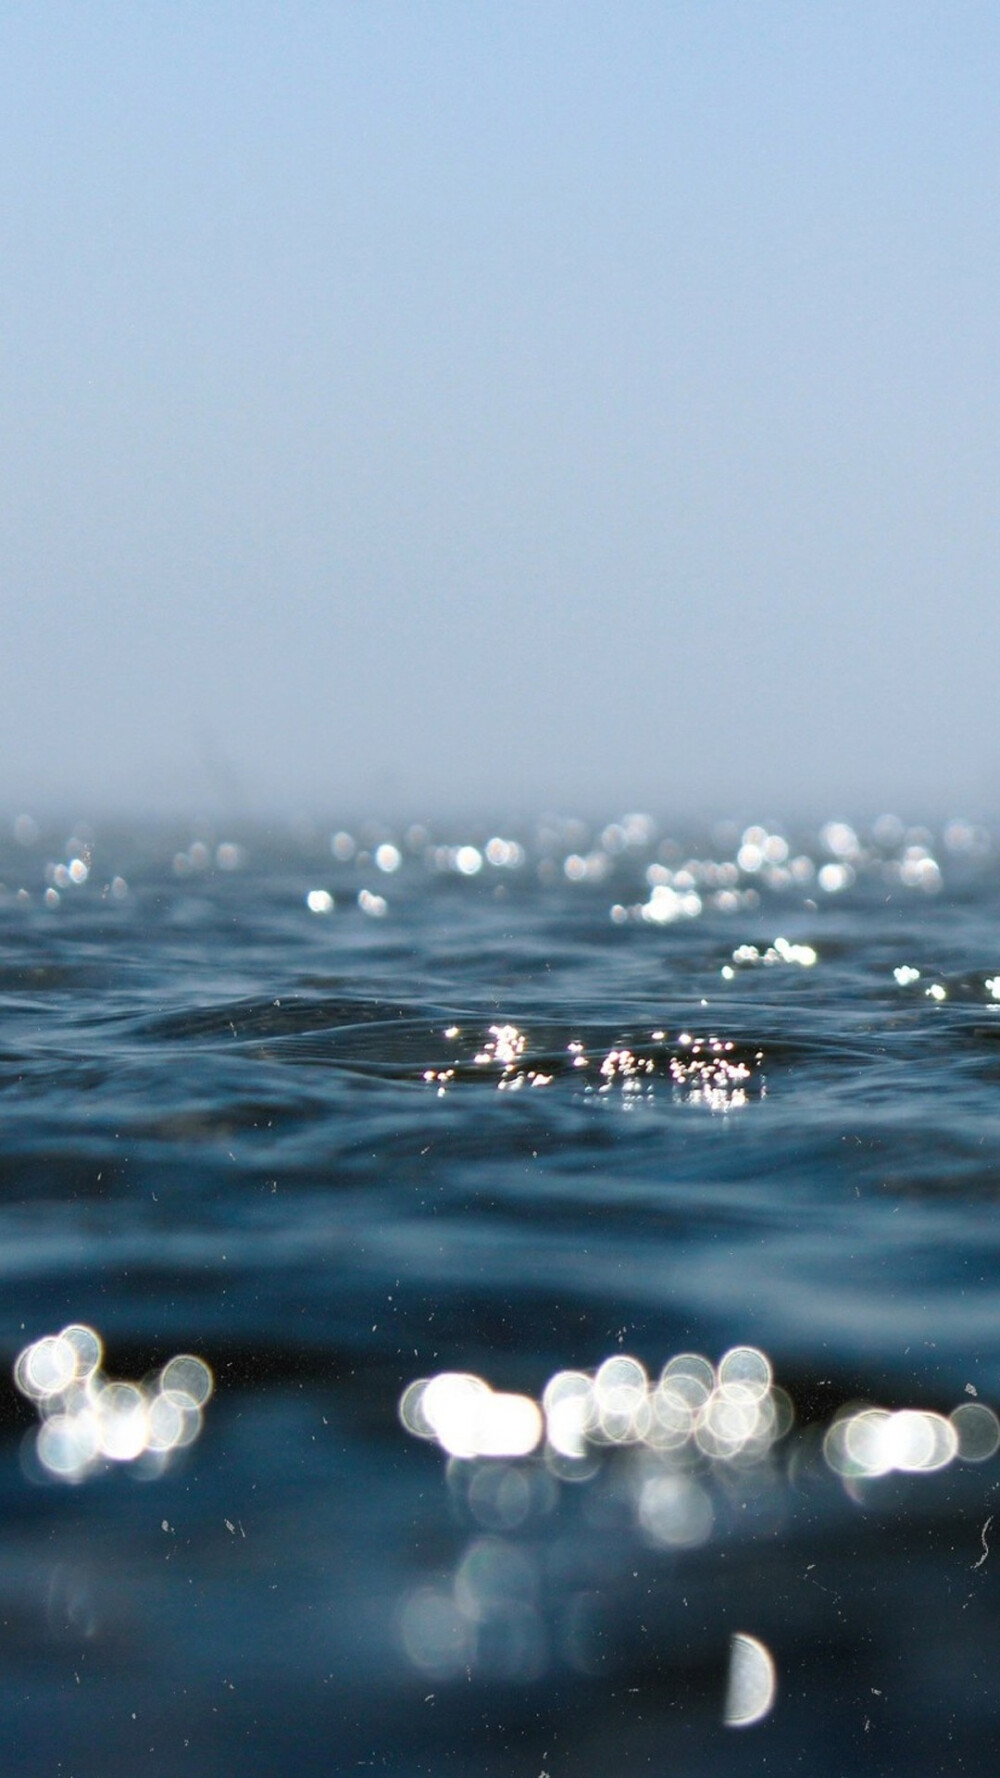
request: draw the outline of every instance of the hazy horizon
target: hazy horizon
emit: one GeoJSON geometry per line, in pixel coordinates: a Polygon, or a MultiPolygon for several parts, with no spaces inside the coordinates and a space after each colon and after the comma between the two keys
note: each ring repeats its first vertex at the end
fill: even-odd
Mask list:
{"type": "Polygon", "coordinates": [[[862,5],[512,4],[499,8],[179,3],[170,8],[42,3],[0,17],[0,317],[5,425],[0,440],[4,640],[0,658],[0,808],[380,812],[392,817],[540,809],[937,815],[1000,812],[990,713],[1000,663],[998,351],[1000,14],[915,0],[862,5]]]}

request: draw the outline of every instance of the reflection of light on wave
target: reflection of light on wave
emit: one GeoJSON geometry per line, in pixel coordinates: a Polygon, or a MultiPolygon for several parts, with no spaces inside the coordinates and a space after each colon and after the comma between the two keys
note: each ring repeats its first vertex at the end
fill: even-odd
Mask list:
{"type": "MultiPolygon", "coordinates": [[[[572,1039],[564,1046],[571,1070],[582,1070],[582,1092],[595,1100],[617,1093],[626,1108],[641,1100],[652,1100],[656,1081],[666,1076],[672,1087],[674,1100],[703,1106],[712,1112],[725,1112],[748,1105],[754,1076],[761,1098],[767,1093],[762,1073],[763,1053],[760,1049],[743,1059],[732,1040],[681,1032],[671,1046],[666,1032],[658,1029],[641,1039],[641,1051],[621,1041],[597,1060],[579,1039],[572,1039]]],[[[529,1034],[512,1022],[492,1024],[470,1059],[473,1068],[489,1070],[499,1092],[552,1086],[561,1070],[531,1064],[528,1059],[529,1034]]],[[[449,1065],[423,1068],[422,1079],[442,1097],[462,1080],[463,1059],[456,1056],[449,1065]]],[[[462,1034],[454,1025],[443,1032],[449,1042],[462,1034]]]]}

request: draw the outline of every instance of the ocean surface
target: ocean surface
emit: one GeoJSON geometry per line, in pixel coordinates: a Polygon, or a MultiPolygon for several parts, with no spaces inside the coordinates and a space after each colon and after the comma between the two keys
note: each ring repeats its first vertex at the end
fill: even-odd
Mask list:
{"type": "Polygon", "coordinates": [[[0,833],[0,1405],[0,1709],[5,1769],[25,1778],[391,1773],[603,1778],[610,1774],[994,1774],[1000,1747],[1000,851],[995,834],[969,821],[682,826],[635,813],[593,825],[560,816],[518,825],[219,824],[48,826],[24,813],[0,833]]]}

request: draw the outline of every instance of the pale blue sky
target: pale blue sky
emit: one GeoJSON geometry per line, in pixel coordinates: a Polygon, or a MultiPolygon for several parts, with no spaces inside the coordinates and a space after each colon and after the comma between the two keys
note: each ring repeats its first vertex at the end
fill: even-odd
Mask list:
{"type": "Polygon", "coordinates": [[[656,4],[214,0],[75,4],[0,5],[0,599],[0,804],[162,805],[233,793],[262,806],[540,806],[1000,808],[994,713],[1000,668],[1000,9],[991,3],[657,0],[656,4]]]}

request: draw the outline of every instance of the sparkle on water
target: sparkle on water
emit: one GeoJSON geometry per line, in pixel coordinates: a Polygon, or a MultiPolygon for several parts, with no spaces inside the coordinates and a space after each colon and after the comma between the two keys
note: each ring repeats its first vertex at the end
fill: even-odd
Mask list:
{"type": "MultiPolygon", "coordinates": [[[[677,1554],[713,1543],[720,1505],[730,1513],[741,1489],[759,1502],[761,1476],[771,1491],[788,1487],[793,1472],[801,1485],[803,1453],[816,1447],[790,1439],[795,1416],[790,1396],[775,1383],[770,1358],[758,1347],[739,1344],[714,1363],[698,1352],[678,1352],[653,1379],[640,1359],[618,1351],[592,1371],[560,1370],[548,1378],[537,1402],[527,1395],[499,1393],[475,1373],[443,1372],[410,1383],[399,1400],[399,1418],[408,1433],[443,1450],[449,1486],[482,1530],[465,1546],[449,1585],[420,1585],[405,1594],[399,1607],[399,1641],[409,1661],[427,1678],[444,1682],[477,1672],[519,1682],[538,1678],[552,1660],[543,1578],[533,1546],[516,1541],[520,1530],[554,1513],[562,1485],[595,1486],[609,1465],[617,1466],[614,1499],[630,1502],[635,1530],[651,1551],[677,1554]],[[777,1449],[784,1440],[788,1450],[782,1470],[774,1468],[777,1449]]],[[[983,1463],[1000,1449],[1000,1420],[979,1400],[963,1402],[948,1416],[928,1410],[858,1407],[837,1413],[822,1443],[823,1460],[851,1498],[863,1505],[860,1484],[876,1484],[894,1471],[929,1475],[955,1461],[983,1463]]],[[[732,1635],[721,1715],[726,1727],[743,1729],[763,1721],[776,1701],[776,1670],[772,1654],[759,1637],[740,1631],[732,1635]]],[[[564,1628],[561,1638],[573,1662],[574,1638],[564,1628]]]]}
{"type": "MultiPolygon", "coordinates": [[[[646,895],[638,900],[611,899],[607,906],[612,922],[669,926],[713,911],[733,915],[758,909],[762,891],[794,898],[837,897],[872,878],[921,896],[940,892],[948,859],[965,866],[991,854],[993,838],[984,828],[957,816],[944,824],[937,845],[929,828],[908,826],[895,814],[882,815],[864,833],[839,818],[795,838],[772,825],[717,823],[714,856],[691,854],[649,814],[636,812],[598,828],[574,816],[544,817],[525,839],[488,831],[442,841],[420,822],[394,833],[384,827],[334,830],[324,842],[335,869],[369,874],[351,897],[362,913],[379,919],[390,911],[388,902],[372,888],[371,873],[403,880],[416,868],[424,875],[451,875],[472,883],[533,869],[543,884],[560,880],[589,895],[598,894],[623,870],[641,869],[646,895]]],[[[102,879],[97,871],[98,840],[85,823],[65,841],[62,855],[45,859],[38,891],[46,908],[59,909],[67,896],[96,885],[103,897],[122,899],[128,886],[117,874],[102,879]]],[[[241,874],[251,860],[244,840],[197,835],[173,854],[173,870],[178,878],[241,874]]],[[[793,962],[807,967],[816,959],[811,945],[778,939],[755,959],[743,952],[738,961],[793,962]]],[[[29,855],[42,843],[42,825],[27,811],[13,820],[11,834],[22,854],[29,855]]],[[[310,912],[329,913],[336,904],[333,888],[305,884],[299,894],[310,912]]],[[[33,890],[0,884],[0,895],[30,902],[33,890]]]]}
{"type": "MultiPolygon", "coordinates": [[[[398,1413],[408,1434],[443,1453],[446,1485],[477,1527],[450,1575],[411,1588],[401,1599],[396,1629],[408,1659],[427,1679],[467,1682],[473,1670],[509,1683],[536,1680],[557,1659],[545,1617],[549,1572],[540,1538],[517,1541],[569,1499],[586,1503],[610,1477],[639,1542],[671,1570],[687,1550],[714,1554],[732,1509],[772,1491],[784,1504],[803,1475],[826,1487],[844,1512],[894,1498],[894,1488],[926,1498],[933,1477],[954,1465],[985,1465],[1000,1451],[1000,1419],[986,1402],[964,1401],[950,1411],[855,1401],[815,1427],[797,1427],[793,1404],[761,1348],[741,1344],[714,1362],[697,1353],[677,1353],[657,1372],[620,1350],[593,1369],[557,1369],[535,1398],[459,1370],[419,1378],[403,1392],[398,1413]]],[[[887,813],[864,829],[837,818],[810,832],[781,831],[776,822],[720,823],[707,842],[690,846],[641,812],[596,827],[572,817],[547,817],[517,839],[489,829],[435,832],[421,823],[395,831],[376,823],[322,830],[284,881],[287,910],[317,954],[345,933],[364,946],[389,945],[426,882],[442,897],[516,897],[527,880],[623,951],[663,959],[696,931],[718,945],[710,964],[721,1004],[731,1008],[766,969],[768,991],[822,994],[835,964],[838,925],[850,905],[890,896],[919,919],[945,885],[996,859],[988,830],[959,816],[935,833],[887,813]]],[[[446,1026],[447,1061],[420,1071],[440,1095],[473,1079],[505,1092],[570,1083],[581,1100],[631,1108],[664,1089],[673,1099],[714,1112],[736,1111],[764,1095],[763,1050],[725,1035],[676,1028],[561,1037],[559,1054],[539,1049],[532,1023],[511,1002],[490,1027],[446,1026]]],[[[24,1346],[15,1366],[16,1385],[38,1411],[26,1467],[34,1478],[79,1483],[113,1466],[155,1475],[200,1432],[213,1378],[205,1360],[183,1354],[140,1383],[105,1377],[101,1339],[90,1327],[73,1324],[24,1346]]],[[[126,918],[144,887],[82,823],[63,841],[25,812],[13,822],[0,897],[10,909],[44,908],[46,921],[72,921],[76,908],[104,901],[115,918],[126,918]]],[[[881,987],[904,1014],[946,1027],[965,1001],[995,1017],[1000,999],[996,957],[961,979],[946,957],[924,958],[912,929],[877,963],[881,987]]],[[[255,841],[212,833],[206,824],[172,839],[167,864],[184,896],[240,897],[255,841]]],[[[762,1722],[775,1704],[775,1662],[764,1641],[743,1629],[731,1637],[721,1718],[734,1730],[762,1722]]],[[[586,1592],[581,1584],[560,1634],[570,1659],[585,1640],[586,1592]]],[[[736,1031],[715,1002],[703,1025],[736,1031]]],[[[702,1021],[690,1008],[673,1016],[702,1021]]]]}

